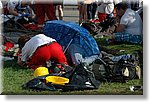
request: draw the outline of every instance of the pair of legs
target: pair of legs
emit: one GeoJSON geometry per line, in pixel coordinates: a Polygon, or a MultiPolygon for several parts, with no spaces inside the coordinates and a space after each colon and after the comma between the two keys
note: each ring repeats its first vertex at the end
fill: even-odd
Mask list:
{"type": "Polygon", "coordinates": [[[95,18],[95,17],[97,6],[96,2],[95,2],[91,4],[87,4],[87,16],[88,20],[96,19],[95,18]]]}
{"type": "Polygon", "coordinates": [[[50,20],[57,20],[55,11],[55,7],[54,7],[53,3],[48,3],[50,4],[35,4],[35,11],[38,21],[37,19],[38,23],[38,24],[43,25],[45,20],[46,20],[46,15],[49,21],[50,20]]]}
{"type": "Polygon", "coordinates": [[[142,35],[134,35],[127,33],[124,32],[120,33],[114,33],[113,38],[115,42],[125,42],[137,44],[142,44],[143,40],[142,39],[142,35]]]}
{"type": "Polygon", "coordinates": [[[63,20],[63,5],[58,5],[55,7],[59,10],[58,11],[59,20],[63,20]]]}
{"type": "Polygon", "coordinates": [[[79,7],[79,24],[86,21],[87,19],[87,5],[85,4],[79,4],[78,9],[79,7]]]}

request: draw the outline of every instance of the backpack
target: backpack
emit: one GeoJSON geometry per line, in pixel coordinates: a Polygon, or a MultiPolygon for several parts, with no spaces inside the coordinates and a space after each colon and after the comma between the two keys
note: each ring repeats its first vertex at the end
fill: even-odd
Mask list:
{"type": "Polygon", "coordinates": [[[113,77],[113,81],[117,81],[126,82],[129,80],[131,80],[135,78],[136,76],[136,65],[129,61],[128,61],[121,59],[114,65],[112,72],[113,71],[114,76],[113,77]]]}
{"type": "Polygon", "coordinates": [[[133,57],[129,56],[127,58],[127,55],[118,56],[121,58],[117,60],[115,60],[117,59],[113,60],[108,57],[99,58],[94,61],[90,67],[93,67],[91,68],[93,73],[94,73],[96,79],[100,81],[113,82],[126,82],[133,79],[137,77],[136,71],[137,67],[137,63],[135,57],[131,56],[133,57]]]}

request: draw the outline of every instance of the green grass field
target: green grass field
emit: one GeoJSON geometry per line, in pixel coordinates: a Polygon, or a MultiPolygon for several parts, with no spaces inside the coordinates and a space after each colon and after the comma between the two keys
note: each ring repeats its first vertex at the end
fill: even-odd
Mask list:
{"type": "Polygon", "coordinates": [[[3,75],[4,79],[3,87],[4,89],[2,94],[8,94],[6,95],[13,94],[17,94],[15,95],[21,94],[25,94],[23,95],[29,94],[33,94],[35,95],[40,94],[44,95],[48,94],[63,95],[96,95],[142,95],[143,93],[143,91],[142,90],[138,90],[134,92],[131,92],[129,88],[129,86],[136,85],[140,85],[142,84],[140,80],[136,79],[137,80],[132,80],[127,83],[101,83],[101,84],[99,88],[100,89],[94,90],[76,91],[65,92],[53,91],[43,91],[39,92],[28,90],[23,90],[21,86],[25,83],[34,78],[33,75],[33,71],[30,69],[26,69],[25,67],[21,67],[16,64],[15,65],[16,61],[6,61],[5,63],[4,61],[4,66],[3,71],[4,71],[3,75]]]}
{"type": "MultiPolygon", "coordinates": [[[[1,93],[6,95],[12,94],[16,94],[16,95],[20,94],[27,95],[25,94],[33,95],[31,94],[38,95],[47,95],[47,94],[51,95],[55,94],[53,95],[143,95],[143,90],[138,90],[134,92],[131,92],[129,88],[130,86],[135,85],[142,85],[142,81],[137,79],[132,80],[126,83],[122,83],[116,82],[110,83],[102,82],[100,86],[99,85],[99,89],[95,90],[74,91],[65,92],[57,91],[43,91],[39,92],[28,90],[23,90],[21,86],[33,78],[33,70],[29,69],[25,68],[27,67],[22,67],[18,65],[17,66],[16,60],[12,60],[10,61],[5,61],[3,64],[3,80],[4,78],[3,85],[3,93],[1,93]]],[[[118,55],[126,53],[133,53],[137,50],[143,50],[142,46],[140,45],[133,45],[122,44],[118,45],[105,45],[102,47],[108,48],[106,49],[123,50],[123,52],[119,52],[115,54],[118,55]]],[[[98,43],[101,43],[101,40],[99,40],[98,43]]]]}

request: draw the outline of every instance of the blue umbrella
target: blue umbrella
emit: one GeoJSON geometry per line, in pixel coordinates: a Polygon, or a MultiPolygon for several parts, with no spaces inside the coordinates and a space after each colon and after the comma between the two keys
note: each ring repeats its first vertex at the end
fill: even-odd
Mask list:
{"type": "Polygon", "coordinates": [[[47,21],[45,24],[43,31],[45,35],[50,37],[56,39],[58,43],[67,48],[71,44],[79,44],[83,49],[87,49],[85,51],[85,55],[88,56],[95,55],[99,55],[100,53],[98,46],[96,42],[92,36],[90,35],[88,31],[77,24],[73,22],[69,22],[60,20],[55,20],[51,21],[47,21]]]}

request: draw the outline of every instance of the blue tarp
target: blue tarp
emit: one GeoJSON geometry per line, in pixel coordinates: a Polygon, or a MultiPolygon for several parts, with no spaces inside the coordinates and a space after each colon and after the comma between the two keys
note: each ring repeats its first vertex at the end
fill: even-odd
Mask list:
{"type": "Polygon", "coordinates": [[[67,46],[71,40],[72,39],[73,39],[71,43],[72,44],[79,44],[82,48],[86,49],[85,51],[85,55],[88,56],[95,55],[99,55],[100,53],[98,46],[96,42],[92,36],[90,35],[88,31],[77,24],[73,22],[69,22],[61,20],[55,20],[51,21],[47,21],[45,24],[43,31],[45,35],[53,38],[57,40],[58,43],[65,47],[67,47],[67,46]]]}

